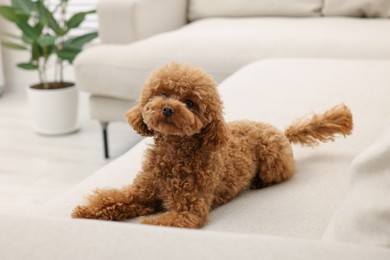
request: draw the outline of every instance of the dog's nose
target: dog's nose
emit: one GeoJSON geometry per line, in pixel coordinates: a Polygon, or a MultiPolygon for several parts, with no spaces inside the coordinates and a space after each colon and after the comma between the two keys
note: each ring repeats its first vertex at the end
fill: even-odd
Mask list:
{"type": "Polygon", "coordinates": [[[174,114],[174,109],[172,107],[168,106],[164,106],[162,110],[162,112],[165,117],[169,117],[172,116],[173,112],[174,114]]]}

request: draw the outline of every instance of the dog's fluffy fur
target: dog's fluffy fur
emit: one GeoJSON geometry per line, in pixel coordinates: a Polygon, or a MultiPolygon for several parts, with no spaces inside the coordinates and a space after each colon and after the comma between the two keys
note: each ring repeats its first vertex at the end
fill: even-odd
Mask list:
{"type": "Polygon", "coordinates": [[[264,187],[284,181],[292,177],[296,171],[290,142],[310,146],[318,145],[318,141],[333,141],[336,134],[349,135],[352,129],[352,116],[350,110],[344,105],[337,106],[321,115],[315,115],[308,119],[295,122],[283,132],[268,124],[248,121],[237,121],[225,124],[222,109],[222,104],[215,81],[201,69],[188,65],[173,63],[156,70],[145,84],[138,104],[127,113],[128,121],[139,134],[154,137],[154,144],[147,150],[141,172],[137,175],[133,183],[120,189],[101,189],[90,195],[85,205],[77,206],[72,213],[73,218],[90,218],[108,220],[123,220],[155,213],[161,214],[141,218],[141,222],[147,224],[193,228],[200,228],[205,224],[210,210],[229,201],[245,189],[264,187]]]}

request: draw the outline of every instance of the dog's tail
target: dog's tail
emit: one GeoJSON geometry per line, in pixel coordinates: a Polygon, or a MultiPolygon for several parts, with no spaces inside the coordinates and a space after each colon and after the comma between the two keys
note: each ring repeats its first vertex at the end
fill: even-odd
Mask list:
{"type": "Polygon", "coordinates": [[[319,144],[319,141],[323,142],[334,141],[335,135],[339,134],[344,136],[352,134],[353,124],[352,115],[350,109],[344,105],[338,105],[322,114],[315,114],[310,118],[296,121],[285,130],[285,135],[291,143],[297,143],[302,145],[311,147],[319,144]]]}

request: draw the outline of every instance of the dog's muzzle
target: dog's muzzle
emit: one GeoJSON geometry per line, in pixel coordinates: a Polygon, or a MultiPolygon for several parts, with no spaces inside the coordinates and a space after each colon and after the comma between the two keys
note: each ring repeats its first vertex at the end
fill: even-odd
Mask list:
{"type": "Polygon", "coordinates": [[[174,113],[174,109],[172,107],[168,106],[164,106],[162,110],[162,112],[165,117],[169,117],[173,115],[174,113]]]}

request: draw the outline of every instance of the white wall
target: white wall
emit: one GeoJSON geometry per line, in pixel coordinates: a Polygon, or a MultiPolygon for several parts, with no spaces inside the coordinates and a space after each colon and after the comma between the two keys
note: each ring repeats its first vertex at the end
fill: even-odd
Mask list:
{"type": "MultiPolygon", "coordinates": [[[[2,65],[0,62],[0,96],[1,96],[5,89],[4,75],[3,74],[2,65]]],[[[2,57],[0,52],[0,61],[2,61],[2,57]]]]}
{"type": "Polygon", "coordinates": [[[0,96],[3,93],[5,86],[4,74],[3,67],[3,57],[1,49],[0,50],[0,96]]]}
{"type": "MultiPolygon", "coordinates": [[[[29,57],[28,53],[24,51],[17,51],[6,48],[2,46],[1,48],[2,60],[2,64],[6,88],[12,87],[21,86],[37,81],[38,77],[35,71],[30,72],[22,70],[16,67],[16,64],[20,62],[28,61],[29,57]]],[[[1,17],[0,28],[1,31],[5,31],[9,32],[18,33],[18,30],[11,24],[6,21],[1,17]]]]}

